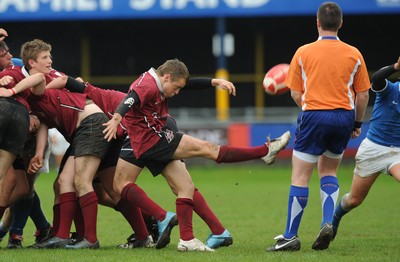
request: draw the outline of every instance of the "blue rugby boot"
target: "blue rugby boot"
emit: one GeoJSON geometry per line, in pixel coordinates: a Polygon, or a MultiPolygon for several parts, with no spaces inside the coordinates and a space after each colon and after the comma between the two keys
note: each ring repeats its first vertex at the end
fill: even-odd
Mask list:
{"type": "Polygon", "coordinates": [[[163,221],[159,221],[157,222],[158,226],[159,234],[158,240],[155,246],[157,250],[166,247],[170,242],[170,235],[173,228],[175,226],[178,224],[178,220],[176,214],[172,212],[167,212],[165,219],[163,221]]]}
{"type": "Polygon", "coordinates": [[[232,244],[233,243],[233,239],[231,235],[228,230],[225,229],[223,233],[218,235],[216,235],[210,234],[206,241],[206,246],[213,249],[216,249],[223,246],[228,246],[232,244]]]}

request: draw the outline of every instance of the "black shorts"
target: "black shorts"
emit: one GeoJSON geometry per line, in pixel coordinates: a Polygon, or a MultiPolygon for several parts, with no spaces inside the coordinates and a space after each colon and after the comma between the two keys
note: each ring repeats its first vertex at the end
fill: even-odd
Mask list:
{"type": "Polygon", "coordinates": [[[76,133],[72,142],[72,146],[71,155],[78,157],[86,155],[93,155],[103,159],[106,154],[108,148],[110,144],[104,137],[103,131],[105,128],[104,123],[108,122],[109,119],[107,117],[104,113],[95,113],[88,116],[81,122],[81,124],[76,131],[76,133]]]}
{"type": "MultiPolygon", "coordinates": [[[[113,140],[109,142],[109,146],[105,156],[103,158],[97,171],[101,171],[107,168],[112,167],[117,165],[118,160],[120,151],[123,144],[123,141],[116,139],[118,140],[113,140]]],[[[71,156],[72,146],[70,145],[68,149],[66,151],[62,159],[59,169],[60,174],[69,156],[71,156]]]]}
{"type": "Polygon", "coordinates": [[[168,116],[166,122],[166,126],[167,126],[175,132],[178,132],[178,129],[177,124],[174,118],[170,116],[168,116]]]}
{"type": "Polygon", "coordinates": [[[72,147],[71,143],[70,145],[64,154],[63,158],[62,158],[59,168],[58,173],[59,175],[62,171],[69,156],[71,156],[72,147]]]}
{"type": "MultiPolygon", "coordinates": [[[[35,156],[36,152],[36,134],[28,134],[28,139],[25,143],[24,148],[22,154],[17,156],[13,163],[13,165],[14,169],[19,170],[27,170],[30,160],[35,156]]],[[[49,143],[46,143],[45,152],[47,151],[49,147],[49,143]]]]}
{"type": "Polygon", "coordinates": [[[182,133],[176,132],[168,126],[162,127],[161,137],[157,143],[152,147],[140,156],[140,159],[149,160],[154,160],[162,162],[169,161],[171,160],[173,155],[178,147],[183,135],[182,133]]]}
{"type": "Polygon", "coordinates": [[[22,157],[17,156],[17,158],[13,161],[12,165],[15,170],[25,170],[23,171],[27,170],[27,167],[22,157]]]}
{"type": "Polygon", "coordinates": [[[107,151],[105,156],[101,162],[99,167],[97,171],[101,171],[107,168],[116,166],[118,161],[119,156],[122,146],[124,142],[118,139],[114,139],[108,144],[110,144],[107,151]]]}
{"type": "MultiPolygon", "coordinates": [[[[120,158],[130,163],[142,168],[146,167],[149,169],[153,176],[159,175],[170,162],[173,161],[172,157],[175,151],[178,146],[183,134],[174,132],[173,137],[169,142],[165,135],[149,150],[144,153],[138,160],[133,152],[129,137],[125,140],[120,153],[120,158]]],[[[165,126],[165,131],[167,132],[167,136],[171,137],[169,132],[173,132],[172,130],[165,126]]]]}
{"type": "Polygon", "coordinates": [[[119,158],[120,158],[132,164],[141,168],[147,167],[149,169],[153,176],[156,176],[162,172],[162,170],[173,160],[164,162],[141,160],[143,159],[137,159],[133,151],[130,141],[129,137],[128,136],[125,140],[120,152],[119,158]]]}
{"type": "Polygon", "coordinates": [[[25,142],[26,142],[29,130],[29,114],[25,106],[20,103],[14,99],[10,98],[0,98],[0,149],[13,153],[17,155],[22,154],[25,142]]]}

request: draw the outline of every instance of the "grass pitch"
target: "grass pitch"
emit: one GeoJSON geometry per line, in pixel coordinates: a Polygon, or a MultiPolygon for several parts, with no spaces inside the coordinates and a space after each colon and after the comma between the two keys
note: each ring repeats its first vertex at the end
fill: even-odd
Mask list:
{"type": "MultiPolygon", "coordinates": [[[[218,249],[215,253],[180,253],[175,249],[179,240],[178,228],[174,229],[171,236],[171,243],[164,249],[158,250],[154,249],[126,250],[116,249],[117,245],[123,243],[132,232],[129,226],[119,213],[109,208],[99,207],[97,230],[101,248],[97,250],[33,250],[25,248],[21,250],[9,250],[5,248],[7,239],[1,243],[0,261],[154,261],[313,261],[398,261],[400,257],[399,217],[400,211],[399,185],[390,177],[382,175],[375,184],[365,202],[359,207],[344,217],[336,239],[331,244],[329,249],[324,251],[313,251],[311,246],[319,230],[321,221],[321,207],[319,193],[319,182],[316,172],[311,180],[309,201],[303,217],[299,232],[302,245],[301,251],[290,253],[285,252],[275,253],[265,252],[265,248],[275,243],[273,237],[284,232],[286,223],[287,203],[290,181],[290,164],[277,163],[276,165],[268,166],[258,164],[228,165],[227,164],[198,167],[187,165],[195,183],[221,221],[234,237],[234,244],[230,247],[218,249]]],[[[140,177],[138,183],[153,199],[167,210],[175,211],[175,198],[162,177],[153,178],[146,170],[140,177]]],[[[50,222],[52,218],[52,203],[53,199],[52,184],[55,172],[39,176],[36,187],[42,202],[42,206],[50,222]]],[[[340,184],[340,197],[349,191],[352,177],[353,163],[340,166],[338,177],[340,184]]],[[[204,242],[210,232],[205,223],[194,214],[193,226],[196,237],[204,242]]],[[[32,235],[35,230],[30,219],[24,231],[24,247],[32,244],[34,240],[32,235]]]]}

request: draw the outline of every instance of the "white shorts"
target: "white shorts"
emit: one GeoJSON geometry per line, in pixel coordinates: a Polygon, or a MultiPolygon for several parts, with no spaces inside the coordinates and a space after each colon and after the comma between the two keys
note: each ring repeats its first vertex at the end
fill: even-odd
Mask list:
{"type": "Polygon", "coordinates": [[[66,141],[64,137],[57,129],[53,128],[51,129],[49,129],[49,135],[51,143],[51,150],[52,154],[57,155],[63,155],[68,148],[70,144],[66,141]]]}
{"type": "Polygon", "coordinates": [[[46,149],[44,153],[43,164],[43,166],[36,172],[39,173],[49,173],[50,171],[49,160],[51,152],[51,144],[49,138],[48,141],[46,149]]]}
{"type": "Polygon", "coordinates": [[[357,152],[356,157],[355,155],[356,165],[354,170],[354,174],[361,177],[367,177],[377,173],[382,173],[390,175],[389,170],[392,166],[400,163],[400,148],[396,147],[390,147],[384,146],[374,143],[366,138],[365,138],[360,145],[357,152]]]}

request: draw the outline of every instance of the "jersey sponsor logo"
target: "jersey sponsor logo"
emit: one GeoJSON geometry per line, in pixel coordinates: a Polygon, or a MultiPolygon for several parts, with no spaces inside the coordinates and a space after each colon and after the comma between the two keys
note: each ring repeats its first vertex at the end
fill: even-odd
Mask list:
{"type": "Polygon", "coordinates": [[[173,139],[174,138],[174,134],[172,130],[167,129],[163,131],[165,137],[168,143],[170,143],[173,139]]]}
{"type": "Polygon", "coordinates": [[[125,105],[129,105],[130,107],[133,106],[134,102],[135,104],[135,99],[133,98],[128,98],[124,103],[125,105]]]}

